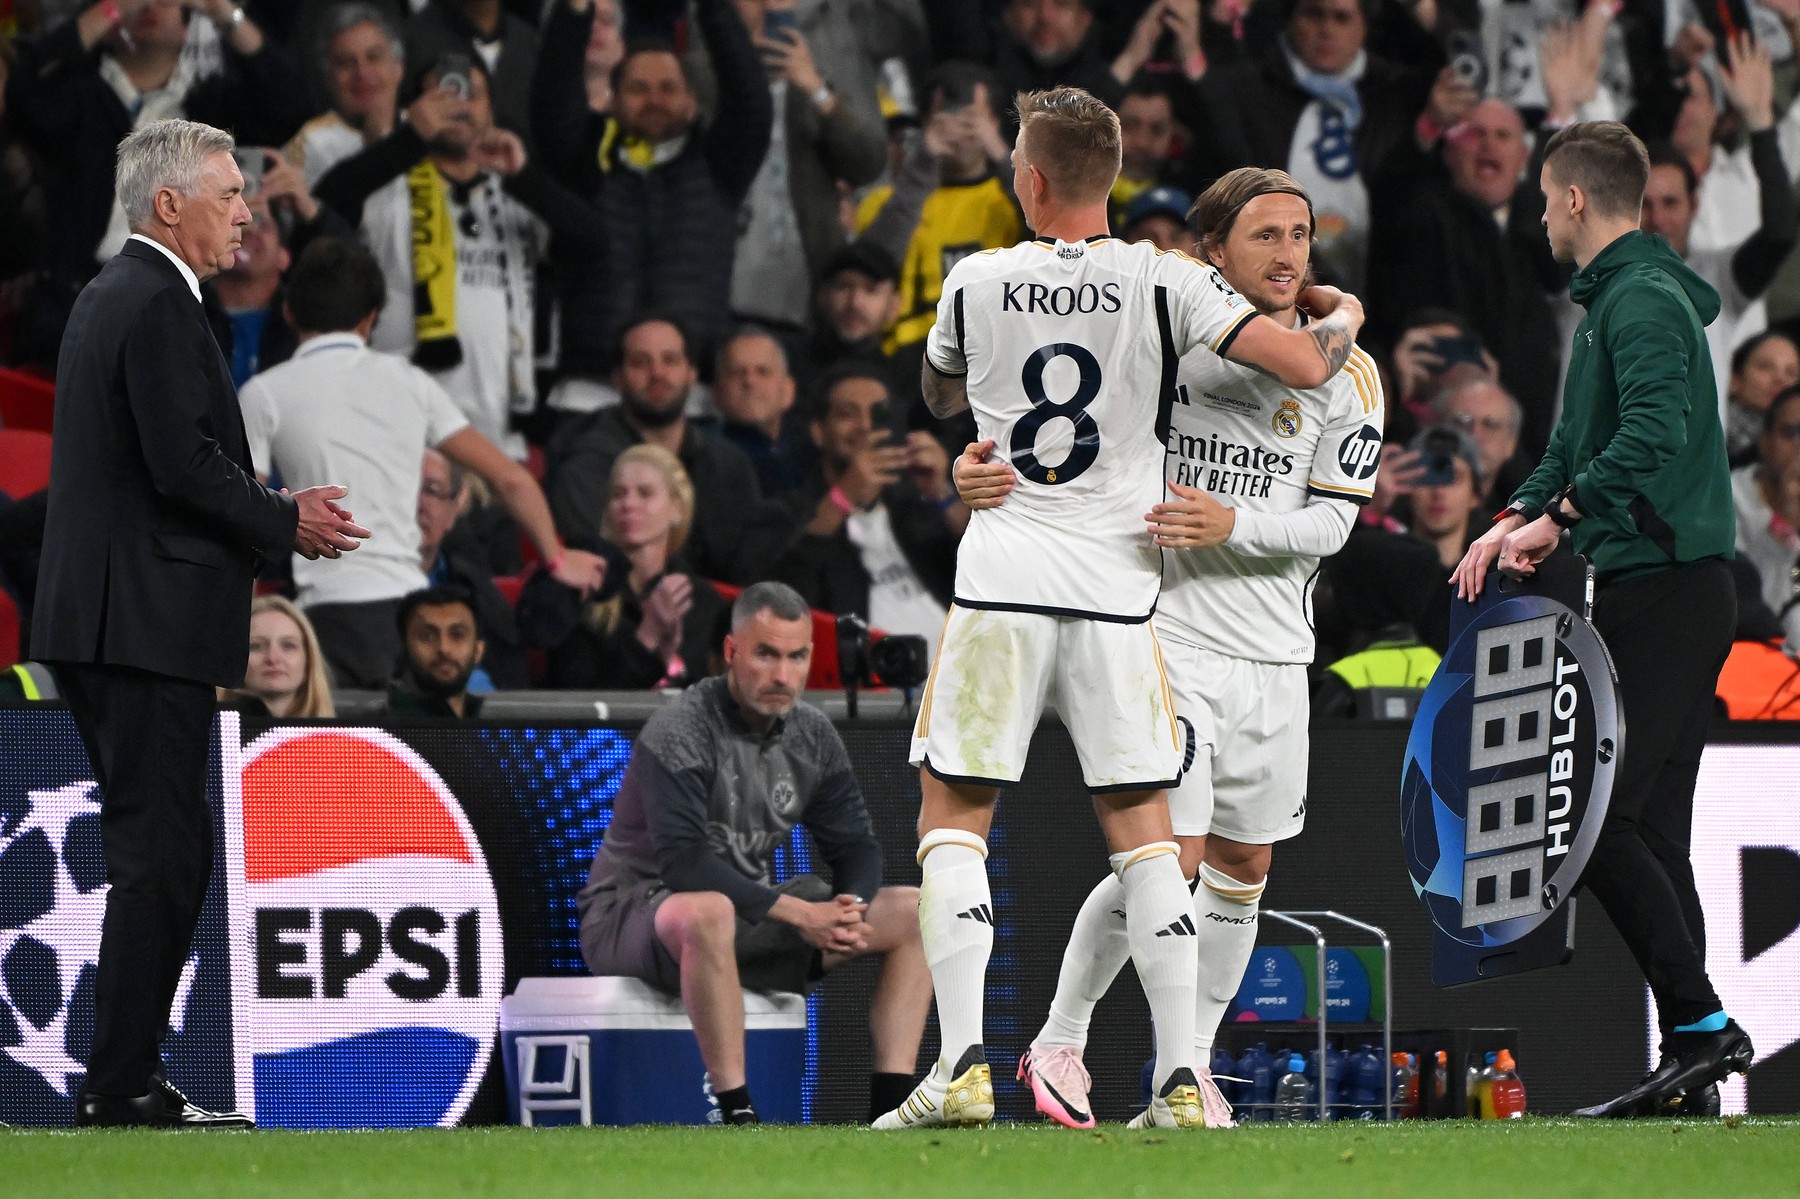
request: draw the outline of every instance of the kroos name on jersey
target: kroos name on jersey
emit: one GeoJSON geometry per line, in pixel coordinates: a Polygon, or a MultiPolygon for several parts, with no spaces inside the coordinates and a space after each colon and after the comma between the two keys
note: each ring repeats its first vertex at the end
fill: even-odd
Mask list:
{"type": "Polygon", "coordinates": [[[1078,286],[1049,286],[1045,284],[1001,281],[1002,295],[1002,311],[1064,316],[1097,312],[1116,313],[1122,308],[1118,283],[1084,284],[1078,286]]]}

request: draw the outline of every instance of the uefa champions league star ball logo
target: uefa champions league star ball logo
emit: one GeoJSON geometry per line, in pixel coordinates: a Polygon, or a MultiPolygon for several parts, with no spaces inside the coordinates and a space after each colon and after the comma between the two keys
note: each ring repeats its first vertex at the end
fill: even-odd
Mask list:
{"type": "Polygon", "coordinates": [[[92,782],[80,782],[57,789],[31,792],[23,820],[0,835],[0,1051],[60,1095],[69,1096],[72,1080],[83,1073],[92,1016],[91,996],[107,887],[101,853],[99,796],[92,782]]]}

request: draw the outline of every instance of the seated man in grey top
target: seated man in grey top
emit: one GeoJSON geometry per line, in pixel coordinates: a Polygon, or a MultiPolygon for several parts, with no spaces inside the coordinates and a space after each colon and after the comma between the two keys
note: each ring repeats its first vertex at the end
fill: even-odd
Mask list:
{"type": "Polygon", "coordinates": [[[800,700],[813,648],[810,612],[799,595],[783,584],[759,583],[737,598],[724,648],[726,674],[703,681],[644,724],[616,801],[613,818],[578,901],[582,955],[595,974],[634,976],[682,996],[725,1123],[758,1123],[746,1080],[743,988],[803,992],[834,967],[854,957],[873,953],[885,957],[870,1016],[875,1074],[871,1077],[871,1119],[909,1096],[931,988],[919,932],[916,887],[881,887],[881,857],[846,749],[826,715],[800,700]],[[832,876],[800,875],[778,889],[772,879],[773,853],[804,823],[832,876]]]}

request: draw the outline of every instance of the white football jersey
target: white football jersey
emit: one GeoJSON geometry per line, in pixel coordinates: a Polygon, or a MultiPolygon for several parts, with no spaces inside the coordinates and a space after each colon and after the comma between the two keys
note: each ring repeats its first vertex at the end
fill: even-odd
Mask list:
{"type": "MultiPolygon", "coordinates": [[[[1384,422],[1383,397],[1376,365],[1364,351],[1355,348],[1345,366],[1320,388],[1300,392],[1261,372],[1205,354],[1189,355],[1182,360],[1167,449],[1167,479],[1207,492],[1223,504],[1248,512],[1291,514],[1318,500],[1361,505],[1370,501],[1378,467],[1384,422]]],[[[1229,541],[1214,547],[1168,551],[1157,623],[1159,632],[1233,658],[1279,663],[1310,663],[1316,646],[1309,599],[1321,559],[1310,555],[1253,556],[1237,551],[1229,541]]]]}
{"type": "Polygon", "coordinates": [[[967,375],[967,393],[981,437],[996,441],[996,455],[1014,466],[1019,483],[1001,507],[975,512],[959,547],[955,595],[958,605],[1132,621],[1146,620],[1156,605],[1162,574],[1161,554],[1147,533],[1145,515],[1164,495],[1163,440],[1181,358],[1190,353],[1215,360],[1258,312],[1211,267],[1179,253],[1100,236],[1077,243],[1036,241],[974,255],[959,261],[945,281],[938,320],[927,340],[927,359],[942,375],[967,375]]]}

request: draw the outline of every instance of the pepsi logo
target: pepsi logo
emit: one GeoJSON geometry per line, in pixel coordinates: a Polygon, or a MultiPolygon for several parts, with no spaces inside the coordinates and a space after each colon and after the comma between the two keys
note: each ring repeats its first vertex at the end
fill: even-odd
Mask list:
{"type": "Polygon", "coordinates": [[[236,795],[227,795],[235,1035],[240,1093],[253,1095],[254,1116],[265,1126],[318,1128],[453,1124],[464,1114],[491,1056],[501,988],[502,952],[497,900],[484,856],[463,810],[437,773],[408,746],[379,729],[288,729],[272,730],[244,748],[236,795]]]}

